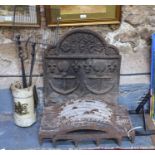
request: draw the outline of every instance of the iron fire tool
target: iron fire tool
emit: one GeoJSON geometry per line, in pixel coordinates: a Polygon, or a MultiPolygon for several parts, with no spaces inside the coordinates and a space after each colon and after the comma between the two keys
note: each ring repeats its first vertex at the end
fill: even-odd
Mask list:
{"type": "Polygon", "coordinates": [[[26,76],[25,72],[24,61],[24,55],[22,47],[21,46],[20,35],[19,33],[16,37],[16,44],[18,51],[18,55],[21,61],[22,76],[22,82],[23,88],[26,88],[27,86],[26,76]]]}
{"type": "MultiPolygon", "coordinates": [[[[32,47],[31,58],[31,62],[30,73],[29,82],[29,86],[33,85],[32,84],[32,75],[34,67],[35,61],[36,52],[35,48],[36,46],[36,42],[32,42],[31,47],[32,47]]],[[[35,107],[36,109],[38,102],[38,98],[37,89],[35,85],[34,84],[33,91],[34,97],[35,107]]],[[[29,43],[31,36],[29,39],[28,37],[27,43],[25,44],[28,44],[28,41],[29,43]]],[[[26,46],[28,45],[24,45],[26,46]]]]}
{"type": "MultiPolygon", "coordinates": [[[[36,42],[32,42],[31,46],[32,48],[31,57],[32,55],[31,60],[30,73],[29,82],[29,86],[33,85],[32,84],[32,75],[35,62],[36,50],[35,52],[36,42]]],[[[38,100],[38,96],[36,86],[34,85],[33,89],[35,104],[35,109],[37,106],[38,100]]]]}
{"type": "Polygon", "coordinates": [[[32,82],[32,75],[35,61],[35,51],[36,43],[34,41],[31,46],[32,46],[32,50],[31,55],[32,56],[31,61],[30,73],[29,82],[29,86],[31,86],[32,82]]]}

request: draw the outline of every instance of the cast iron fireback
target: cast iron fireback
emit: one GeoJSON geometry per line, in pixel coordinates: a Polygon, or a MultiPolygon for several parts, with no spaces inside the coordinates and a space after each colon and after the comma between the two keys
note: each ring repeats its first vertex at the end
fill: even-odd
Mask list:
{"type": "Polygon", "coordinates": [[[44,76],[45,98],[45,106],[41,123],[40,134],[40,139],[49,138],[54,142],[62,139],[74,141],[76,143],[82,140],[95,140],[97,144],[103,139],[115,139],[119,144],[123,137],[128,137],[134,140],[134,131],[130,132],[130,137],[128,132],[132,127],[127,111],[123,106],[118,105],[117,100],[119,89],[120,67],[121,58],[118,50],[115,46],[109,45],[106,42],[98,33],[85,29],[77,29],[71,31],[62,37],[56,47],[51,47],[46,50],[44,58],[44,76]]]}

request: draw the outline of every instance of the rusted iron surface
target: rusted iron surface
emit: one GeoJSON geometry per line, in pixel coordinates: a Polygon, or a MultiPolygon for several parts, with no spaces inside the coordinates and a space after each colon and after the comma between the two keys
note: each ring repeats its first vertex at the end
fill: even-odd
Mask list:
{"type": "Polygon", "coordinates": [[[104,96],[105,99],[109,101],[116,102],[118,94],[118,90],[120,71],[120,56],[117,48],[111,45],[108,45],[103,38],[96,33],[92,31],[83,29],[78,29],[70,32],[63,37],[59,42],[56,48],[50,48],[45,52],[44,67],[44,75],[45,97],[45,106],[56,104],[62,104],[66,101],[73,99],[77,99],[83,96],[90,95],[104,96]]]}
{"type": "Polygon", "coordinates": [[[43,139],[50,138],[52,139],[54,143],[58,140],[71,140],[76,144],[83,140],[94,140],[97,145],[104,139],[114,139],[119,145],[121,142],[123,137],[129,137],[133,142],[134,138],[134,132],[130,132],[128,136],[128,131],[132,128],[128,113],[126,109],[116,104],[110,103],[101,100],[97,100],[84,98],[77,100],[72,100],[63,105],[59,106],[54,106],[46,107],[44,110],[40,133],[40,140],[42,141],[43,139]]]}
{"type": "Polygon", "coordinates": [[[134,131],[130,132],[130,136],[128,132],[132,127],[127,110],[123,107],[117,104],[117,99],[119,91],[120,66],[121,58],[117,48],[111,45],[108,45],[102,37],[96,33],[90,30],[81,29],[77,29],[68,33],[61,39],[56,47],[51,47],[45,52],[44,63],[44,75],[45,97],[45,106],[40,129],[40,139],[41,141],[46,138],[52,139],[54,143],[58,140],[70,140],[76,143],[82,140],[94,140],[98,144],[103,139],[114,139],[120,144],[123,137],[131,137],[132,142],[134,139],[134,131]]]}

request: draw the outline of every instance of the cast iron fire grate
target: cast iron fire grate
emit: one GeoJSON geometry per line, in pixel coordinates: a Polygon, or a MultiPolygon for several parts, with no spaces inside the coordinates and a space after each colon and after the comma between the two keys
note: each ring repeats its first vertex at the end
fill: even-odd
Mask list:
{"type": "Polygon", "coordinates": [[[59,140],[68,140],[72,141],[77,145],[80,141],[87,140],[94,140],[98,146],[103,139],[114,139],[120,146],[123,137],[128,137],[131,142],[134,142],[135,133],[132,129],[132,124],[130,120],[128,112],[126,108],[118,104],[117,100],[119,91],[120,65],[121,61],[121,57],[117,48],[114,46],[107,44],[103,38],[98,34],[90,30],[84,29],[75,29],[63,36],[58,43],[56,47],[49,47],[46,51],[44,57],[44,71],[45,105],[39,134],[41,142],[45,139],[51,139],[54,144],[59,140]]]}

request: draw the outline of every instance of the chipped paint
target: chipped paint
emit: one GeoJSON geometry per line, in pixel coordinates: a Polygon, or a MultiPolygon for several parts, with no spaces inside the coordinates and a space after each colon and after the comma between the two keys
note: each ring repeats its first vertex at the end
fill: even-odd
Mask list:
{"type": "Polygon", "coordinates": [[[112,114],[112,110],[109,108],[107,106],[104,102],[99,101],[95,100],[75,100],[70,102],[74,103],[67,106],[66,105],[62,111],[61,110],[60,117],[66,117],[66,119],[71,119],[72,121],[76,120],[80,120],[81,118],[86,119],[92,118],[97,121],[104,120],[104,122],[110,122],[110,119],[112,114]],[[87,111],[88,113],[85,112],[87,111]]]}

